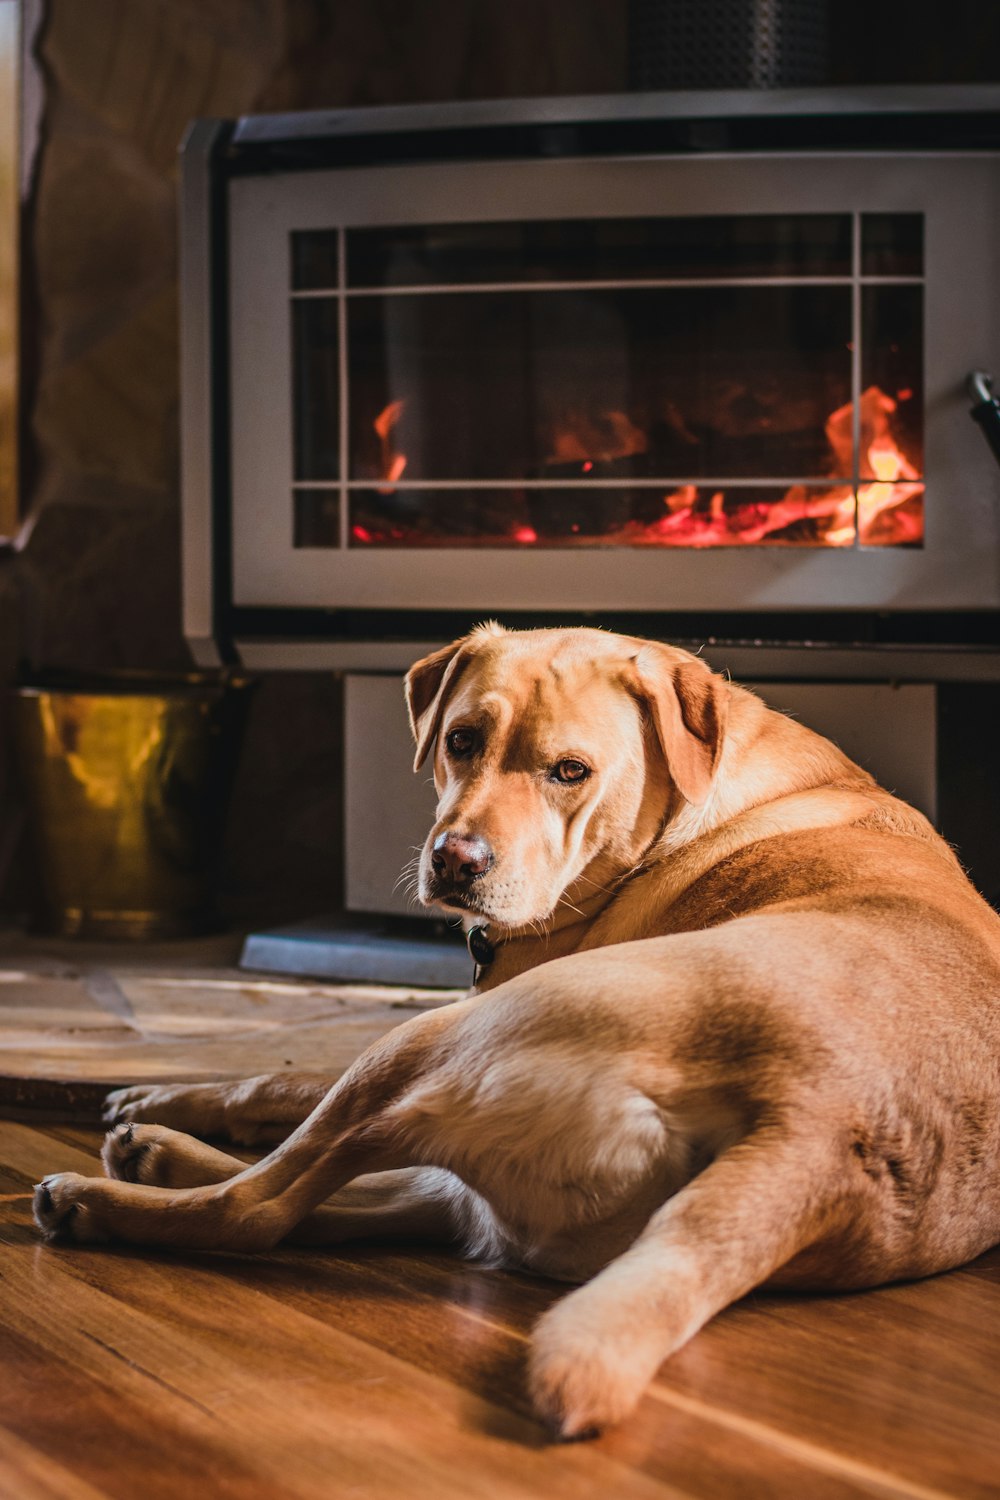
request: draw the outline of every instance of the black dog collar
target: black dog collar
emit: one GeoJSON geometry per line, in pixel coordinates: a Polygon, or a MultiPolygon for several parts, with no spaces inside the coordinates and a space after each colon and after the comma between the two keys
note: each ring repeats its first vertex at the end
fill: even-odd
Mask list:
{"type": "Polygon", "coordinates": [[[477,925],[468,930],[466,937],[468,950],[475,964],[480,967],[486,967],[492,962],[495,956],[495,948],[487,935],[487,928],[483,925],[477,925]]]}

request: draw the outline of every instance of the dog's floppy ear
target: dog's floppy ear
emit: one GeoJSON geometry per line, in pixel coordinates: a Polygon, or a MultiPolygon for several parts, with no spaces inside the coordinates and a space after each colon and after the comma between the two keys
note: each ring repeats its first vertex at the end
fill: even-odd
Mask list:
{"type": "Polygon", "coordinates": [[[416,744],[414,772],[420,769],[437,735],[445,703],[468,659],[469,638],[463,638],[417,662],[408,672],[405,681],[405,693],[411,728],[416,744]]]}
{"type": "Polygon", "coordinates": [[[698,659],[666,647],[647,643],[634,660],[641,696],[647,704],[672,778],[687,802],[699,806],[708,796],[723,744],[729,705],[725,682],[698,659]]]}

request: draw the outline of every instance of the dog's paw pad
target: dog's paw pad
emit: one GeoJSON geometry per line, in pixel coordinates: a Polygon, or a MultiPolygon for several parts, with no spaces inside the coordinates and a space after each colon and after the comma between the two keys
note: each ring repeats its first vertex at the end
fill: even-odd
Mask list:
{"type": "Polygon", "coordinates": [[[131,1183],[162,1185],[162,1174],[158,1169],[158,1158],[163,1158],[162,1137],[169,1133],[156,1126],[144,1126],[129,1122],[115,1126],[105,1138],[101,1154],[107,1176],[113,1179],[131,1183]]]}
{"type": "Polygon", "coordinates": [[[47,1241],[54,1244],[97,1243],[107,1238],[81,1199],[83,1188],[88,1180],[73,1173],[61,1173],[48,1176],[34,1188],[33,1214],[36,1224],[47,1241]]]}

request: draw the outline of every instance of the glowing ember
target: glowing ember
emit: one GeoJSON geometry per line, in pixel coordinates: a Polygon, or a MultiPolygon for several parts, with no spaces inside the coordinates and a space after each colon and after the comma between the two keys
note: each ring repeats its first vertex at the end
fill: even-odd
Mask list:
{"type": "Polygon", "coordinates": [[[550,439],[546,463],[550,465],[580,464],[584,472],[591,472],[595,461],[604,463],[645,453],[648,448],[648,436],[622,411],[614,410],[602,414],[597,418],[575,413],[555,430],[550,439]]]}

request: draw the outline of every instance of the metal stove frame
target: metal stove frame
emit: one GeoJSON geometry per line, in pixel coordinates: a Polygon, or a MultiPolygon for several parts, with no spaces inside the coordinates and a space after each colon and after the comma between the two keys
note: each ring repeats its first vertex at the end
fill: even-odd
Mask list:
{"type": "Polygon", "coordinates": [[[1000,474],[967,420],[964,378],[975,366],[989,368],[1000,345],[1000,298],[991,294],[1000,253],[1000,87],[983,85],[742,93],[640,94],[595,98],[417,106],[195,122],[184,145],[182,163],[182,391],[185,632],[199,663],[240,660],[248,668],[323,668],[394,671],[487,613],[513,625],[594,621],[679,641],[707,642],[714,662],[744,676],[1000,680],[1000,474]],[[928,214],[928,346],[933,358],[926,399],[930,485],[945,466],[976,543],[954,546],[929,493],[927,543],[923,549],[719,549],[629,554],[630,586],[609,590],[607,553],[476,553],[471,584],[443,595],[440,584],[462,572],[457,554],[347,556],[331,574],[329,555],[300,560],[315,572],[296,603],[260,501],[280,469],[252,444],[260,397],[244,389],[248,356],[274,349],[276,308],[286,306],[287,281],[263,308],[254,305],[256,267],[270,276],[288,226],[330,225],[329,193],[337,194],[343,223],[397,216],[408,181],[430,192],[464,183],[470,219],[506,179],[513,212],[526,181],[548,207],[551,192],[576,202],[592,170],[609,183],[623,160],[672,192],[701,180],[691,211],[731,211],[750,182],[756,212],[774,205],[808,209],[925,208],[928,214]],[[814,184],[819,180],[861,184],[847,204],[814,184]],[[245,476],[264,464],[267,483],[248,505],[245,476]],[[241,260],[232,247],[256,228],[260,239],[241,260]],[[923,163],[933,188],[915,203],[923,163]],[[548,564],[574,564],[568,585],[548,564]],[[247,544],[263,526],[264,548],[247,544]],[[949,296],[933,292],[948,277],[949,296]]]}

